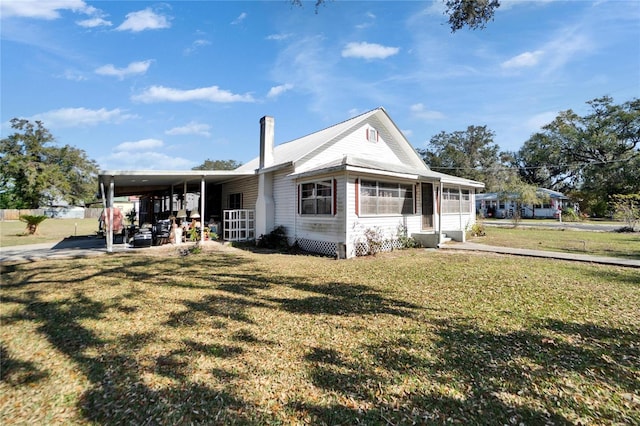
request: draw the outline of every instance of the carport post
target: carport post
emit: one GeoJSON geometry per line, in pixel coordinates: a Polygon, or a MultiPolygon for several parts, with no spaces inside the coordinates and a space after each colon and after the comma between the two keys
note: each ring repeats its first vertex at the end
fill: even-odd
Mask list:
{"type": "Polygon", "coordinates": [[[112,254],[113,250],[113,220],[114,214],[113,210],[114,188],[114,177],[110,176],[109,184],[108,205],[108,212],[109,216],[108,225],[107,232],[108,230],[107,237],[107,252],[112,254]]]}
{"type": "Polygon", "coordinates": [[[201,178],[200,207],[200,211],[201,233],[201,243],[205,242],[204,241],[204,237],[205,215],[204,207],[205,209],[205,178],[203,175],[201,178]]]}

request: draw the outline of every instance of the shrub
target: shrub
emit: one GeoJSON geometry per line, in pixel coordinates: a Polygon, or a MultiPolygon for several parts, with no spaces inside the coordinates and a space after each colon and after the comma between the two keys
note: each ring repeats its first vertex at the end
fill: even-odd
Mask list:
{"type": "Polygon", "coordinates": [[[27,224],[26,230],[29,235],[33,235],[36,234],[39,226],[43,221],[47,219],[47,216],[41,215],[20,215],[19,220],[27,224]]]}
{"type": "Polygon", "coordinates": [[[420,244],[413,238],[408,235],[407,227],[403,224],[399,224],[397,231],[397,239],[401,249],[417,248],[420,244]]]}
{"type": "Polygon", "coordinates": [[[576,212],[573,208],[566,208],[562,210],[562,221],[569,222],[577,222],[581,220],[581,216],[578,214],[576,212]]]}
{"type": "Polygon", "coordinates": [[[260,248],[265,248],[279,250],[288,250],[289,246],[288,239],[286,235],[286,230],[284,226],[280,225],[275,228],[268,234],[260,236],[257,241],[257,246],[260,248]]]}
{"type": "Polygon", "coordinates": [[[471,236],[476,237],[482,236],[486,236],[485,225],[481,222],[475,222],[471,227],[469,231],[471,236]]]}

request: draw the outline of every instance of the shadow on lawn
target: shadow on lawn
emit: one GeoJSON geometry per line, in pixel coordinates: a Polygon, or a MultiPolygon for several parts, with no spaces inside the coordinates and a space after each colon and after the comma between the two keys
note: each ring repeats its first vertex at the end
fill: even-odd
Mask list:
{"type": "Polygon", "coordinates": [[[572,424],[577,417],[592,416],[600,422],[633,423],[633,408],[630,404],[625,413],[605,407],[592,405],[589,398],[603,402],[589,387],[613,389],[618,396],[637,392],[638,381],[633,372],[640,361],[637,345],[639,334],[604,327],[551,320],[542,321],[532,329],[504,333],[488,332],[459,320],[434,321],[436,338],[432,348],[425,348],[418,333],[409,334],[360,348],[361,355],[355,360],[330,348],[312,347],[306,357],[308,375],[315,385],[353,403],[349,404],[314,405],[303,401],[291,402],[289,409],[312,416],[312,423],[355,423],[356,419],[368,424],[422,424],[426,423],[499,424],[572,424]],[[357,406],[372,406],[369,410],[356,409],[357,406]],[[579,375],[583,383],[576,383],[575,375],[579,375]],[[404,388],[401,394],[393,391],[399,387],[404,388]],[[574,418],[566,417],[568,408],[574,418]]]}
{"type": "MultiPolygon", "coordinates": [[[[639,334],[599,326],[551,320],[540,321],[524,330],[504,332],[486,331],[464,319],[432,320],[420,319],[411,330],[392,330],[386,337],[355,346],[347,355],[331,347],[311,347],[302,361],[310,382],[320,390],[321,404],[311,399],[290,400],[284,407],[293,418],[315,424],[423,424],[427,423],[502,424],[566,424],[574,421],[566,412],[593,414],[600,422],[627,423],[632,415],[591,406],[562,380],[578,374],[583,383],[578,387],[604,387],[620,393],[635,393],[638,383],[632,373],[640,361],[637,345],[639,334]]],[[[171,312],[165,325],[173,327],[203,327],[204,321],[222,328],[232,320],[243,326],[229,336],[205,343],[192,336],[182,338],[176,348],[143,360],[136,357],[142,349],[163,339],[155,332],[120,334],[116,339],[104,340],[86,325],[117,311],[123,327],[138,310],[127,304],[138,295],[133,291],[105,301],[95,301],[77,289],[52,302],[42,284],[68,285],[66,278],[57,283],[41,275],[55,275],[49,266],[28,272],[29,278],[9,288],[16,295],[4,295],[2,300],[21,305],[23,311],[2,321],[32,321],[55,348],[74,362],[92,384],[79,398],[78,407],[82,417],[97,424],[261,424],[282,422],[280,418],[241,398],[237,387],[238,372],[216,366],[209,371],[217,380],[209,386],[191,381],[189,370],[201,355],[223,360],[241,358],[248,345],[279,344],[258,338],[248,329],[258,322],[249,310],[255,308],[281,310],[288,313],[310,315],[390,315],[413,319],[424,307],[387,297],[367,286],[336,283],[308,284],[302,277],[268,276],[259,270],[242,274],[220,267],[213,274],[177,259],[154,262],[150,268],[148,259],[124,259],[108,265],[100,272],[90,271],[68,281],[88,283],[99,276],[117,285],[124,273],[130,280],[161,286],[205,288],[215,293],[180,301],[185,310],[171,312]],[[153,388],[143,376],[154,372],[170,382],[153,388]],[[194,287],[171,280],[178,268],[193,279],[194,287]],[[301,292],[300,297],[273,297],[283,287],[301,292]],[[21,289],[33,280],[40,282],[30,290],[21,289]]],[[[39,382],[48,375],[27,362],[16,359],[2,346],[2,368],[17,385],[39,382]]],[[[214,258],[217,265],[235,266],[233,258],[221,255],[214,258]]]]}

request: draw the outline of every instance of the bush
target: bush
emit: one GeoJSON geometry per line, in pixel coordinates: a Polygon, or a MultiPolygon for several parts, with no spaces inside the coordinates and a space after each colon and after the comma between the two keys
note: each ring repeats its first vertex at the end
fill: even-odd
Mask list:
{"type": "Polygon", "coordinates": [[[481,222],[475,222],[469,231],[470,235],[474,237],[485,236],[486,236],[485,225],[481,222]]]}
{"type": "Polygon", "coordinates": [[[401,249],[406,249],[419,247],[419,243],[413,238],[408,235],[407,227],[401,224],[397,228],[397,239],[401,249]]]}
{"type": "Polygon", "coordinates": [[[265,248],[277,250],[288,250],[289,246],[288,239],[286,235],[286,229],[281,225],[275,228],[268,234],[264,235],[264,234],[259,237],[256,244],[260,248],[265,248]]]}
{"type": "Polygon", "coordinates": [[[49,217],[42,215],[21,215],[19,218],[20,221],[25,222],[27,226],[26,230],[29,235],[33,235],[37,233],[38,228],[41,223],[49,217]]]}
{"type": "Polygon", "coordinates": [[[576,213],[576,211],[572,208],[566,208],[562,210],[562,221],[567,222],[578,222],[582,219],[580,215],[576,213]]]}

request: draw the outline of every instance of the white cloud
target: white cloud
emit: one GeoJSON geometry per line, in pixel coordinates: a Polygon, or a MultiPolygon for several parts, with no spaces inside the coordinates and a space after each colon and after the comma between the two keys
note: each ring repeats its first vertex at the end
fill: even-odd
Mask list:
{"type": "Polygon", "coordinates": [[[82,0],[49,0],[45,1],[41,0],[5,0],[0,2],[0,11],[3,18],[14,17],[20,17],[38,19],[52,20],[60,18],[60,10],[69,10],[76,13],[93,14],[98,10],[88,5],[82,0]]]}
{"type": "Polygon", "coordinates": [[[112,26],[112,23],[100,17],[93,17],[95,18],[85,19],[87,20],[76,21],[76,23],[80,26],[87,28],[93,28],[103,26],[112,26]]]}
{"type": "Polygon", "coordinates": [[[367,12],[365,15],[366,19],[368,19],[368,21],[362,23],[355,26],[358,29],[365,29],[374,25],[376,17],[376,15],[371,12],[367,12]]]}
{"type": "Polygon", "coordinates": [[[197,165],[194,162],[183,158],[165,154],[154,150],[146,151],[132,151],[123,150],[116,151],[107,157],[99,159],[99,163],[103,165],[103,169],[108,170],[188,170],[197,165]]]}
{"type": "Polygon", "coordinates": [[[374,43],[360,42],[351,42],[346,45],[342,52],[342,57],[348,57],[368,59],[384,59],[390,56],[396,55],[399,51],[399,48],[395,47],[389,47],[374,43]]]}
{"type": "Polygon", "coordinates": [[[558,116],[558,111],[549,111],[534,115],[526,121],[525,129],[532,133],[540,131],[544,126],[552,122],[558,116]]]}
{"type": "Polygon", "coordinates": [[[421,103],[411,105],[410,110],[415,117],[427,120],[438,120],[446,118],[444,114],[438,111],[433,110],[429,110],[421,103]]]}
{"type": "Polygon", "coordinates": [[[87,79],[84,74],[84,73],[74,70],[73,70],[67,69],[69,70],[65,70],[63,74],[58,76],[58,77],[63,78],[67,80],[74,81],[86,81],[87,79]]]}
{"type": "Polygon", "coordinates": [[[152,60],[144,60],[146,61],[131,62],[127,67],[123,68],[117,68],[112,64],[108,64],[100,67],[95,70],[95,73],[100,75],[113,76],[117,77],[121,80],[130,75],[137,74],[142,74],[146,73],[152,62],[152,60]]]}
{"type": "Polygon", "coordinates": [[[103,123],[119,123],[128,119],[137,118],[132,114],[127,114],[118,108],[112,110],[108,110],[104,108],[97,110],[86,109],[87,108],[62,108],[34,115],[30,120],[40,120],[48,127],[70,127],[91,126],[103,123]]]}
{"type": "Polygon", "coordinates": [[[137,141],[128,142],[124,142],[114,147],[114,151],[119,152],[125,151],[129,152],[136,151],[143,151],[156,150],[164,146],[163,140],[154,139],[150,138],[137,141]]]}
{"type": "Polygon", "coordinates": [[[171,28],[170,19],[166,16],[154,12],[151,8],[148,8],[140,11],[128,13],[124,22],[115,29],[119,31],[127,31],[138,32],[153,29],[160,29],[171,28]]]}
{"type": "Polygon", "coordinates": [[[242,23],[247,17],[248,16],[246,12],[242,12],[235,20],[230,23],[233,25],[237,25],[242,23]]]}
{"type": "Polygon", "coordinates": [[[501,67],[505,69],[509,69],[531,67],[537,65],[545,53],[541,50],[537,50],[533,52],[525,52],[510,59],[502,63],[501,67]]]}
{"type": "Polygon", "coordinates": [[[269,91],[267,95],[268,98],[273,98],[277,97],[283,93],[290,90],[294,87],[292,84],[286,84],[272,87],[269,91]]]}
{"type": "Polygon", "coordinates": [[[198,39],[193,42],[190,47],[186,48],[184,51],[184,55],[189,55],[196,51],[199,47],[210,45],[211,43],[210,41],[203,39],[198,39]]]}
{"type": "Polygon", "coordinates": [[[164,132],[169,135],[198,135],[207,137],[211,137],[210,129],[212,128],[208,125],[191,121],[187,125],[173,128],[164,132]]]}
{"type": "Polygon", "coordinates": [[[249,94],[242,95],[233,93],[226,90],[222,90],[217,86],[213,86],[188,90],[184,90],[169,88],[162,86],[152,86],[139,95],[135,95],[130,98],[134,101],[146,103],[162,102],[164,101],[173,102],[205,101],[222,103],[243,102],[254,102],[253,97],[249,94]]]}
{"type": "Polygon", "coordinates": [[[282,33],[278,34],[272,34],[266,37],[267,40],[271,40],[280,41],[287,39],[293,36],[293,34],[289,33],[282,33]]]}

